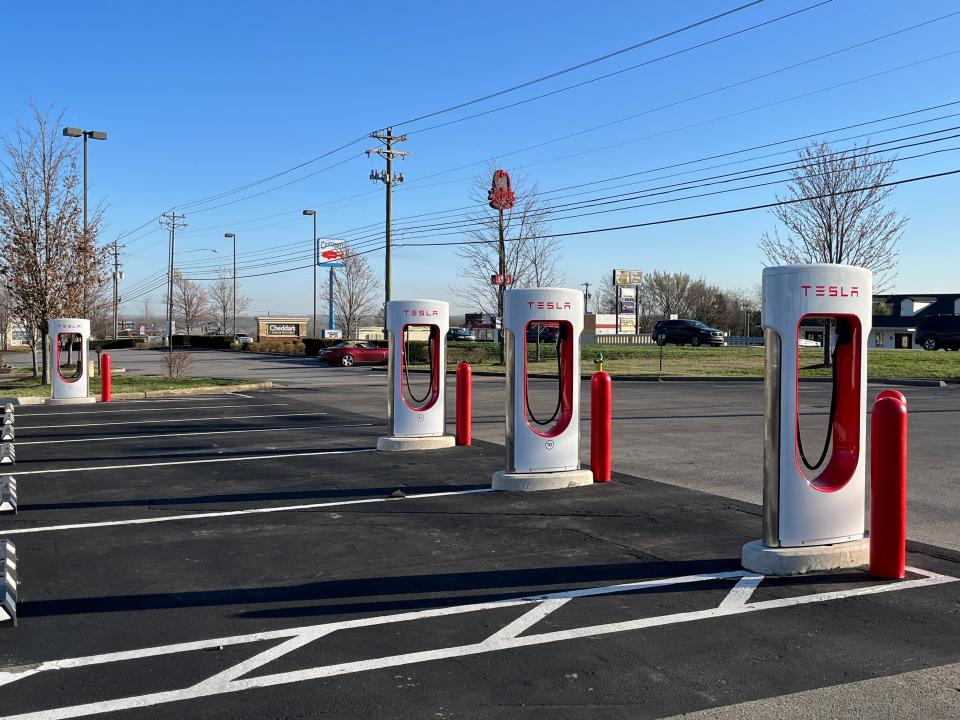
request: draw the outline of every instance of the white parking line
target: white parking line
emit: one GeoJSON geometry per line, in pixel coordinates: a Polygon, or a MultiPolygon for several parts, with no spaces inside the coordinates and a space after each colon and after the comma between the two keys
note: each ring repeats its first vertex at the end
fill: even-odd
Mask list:
{"type": "MultiPolygon", "coordinates": [[[[19,417],[32,417],[56,415],[62,416],[67,415],[77,415],[105,413],[103,414],[116,413],[159,412],[164,412],[174,410],[188,410],[234,408],[250,408],[250,403],[235,403],[228,405],[193,406],[178,408],[171,407],[147,408],[112,410],[103,409],[82,411],[60,412],[17,413],[19,417]]],[[[257,403],[255,407],[287,406],[289,403],[257,403]]]]}
{"type": "Polygon", "coordinates": [[[215,420],[232,420],[254,418],[301,417],[325,416],[329,413],[322,412],[318,413],[294,413],[236,416],[230,416],[222,417],[218,416],[193,418],[119,421],[115,422],[96,422],[77,424],[62,424],[31,426],[17,426],[17,430],[49,429],[66,428],[95,427],[114,425],[147,424],[159,424],[215,420]]]}
{"type": "MultiPolygon", "coordinates": [[[[239,510],[175,515],[152,518],[72,524],[8,530],[4,530],[4,536],[32,534],[70,530],[124,526],[190,520],[308,510],[313,509],[385,502],[397,502],[402,499],[387,497],[323,502],[288,506],[257,508],[239,510]]],[[[406,495],[402,500],[419,499],[494,492],[492,488],[447,491],[406,495]]],[[[362,452],[369,452],[375,449],[368,450],[332,451],[311,454],[338,454],[362,452]]]]}
{"type": "Polygon", "coordinates": [[[74,669],[274,640],[284,641],[188,687],[77,705],[43,710],[11,716],[6,720],[37,720],[64,719],[152,706],[255,689],[453,658],[465,657],[545,644],[720,618],[749,613],[912,589],[954,582],[957,578],[908,567],[922,578],[837,591],[752,602],[745,601],[722,602],[719,607],[635,619],[622,622],[577,627],[558,631],[519,635],[560,607],[568,600],[607,594],[642,591],[654,587],[738,578],[758,584],[764,577],[741,571],[714,573],[644,581],[518,598],[339,621],[309,626],[126,651],[49,661],[0,673],[0,686],[49,671],[63,672],[74,669]],[[477,643],[325,665],[250,677],[251,672],[335,632],[461,614],[473,613],[532,604],[532,610],[477,643]]]}
{"type": "Polygon", "coordinates": [[[347,450],[327,450],[291,453],[283,453],[259,456],[253,455],[219,458],[214,458],[161,462],[89,467],[85,466],[65,468],[23,471],[16,471],[16,476],[70,473],[152,467],[159,467],[198,464],[232,462],[247,462],[302,457],[307,457],[331,454],[345,454],[371,452],[375,452],[377,448],[360,448],[347,450]]]}
{"type": "Polygon", "coordinates": [[[199,431],[180,433],[158,433],[141,435],[115,436],[71,439],[17,442],[17,446],[30,445],[42,445],[72,443],[103,442],[111,441],[162,438],[248,433],[281,432],[323,429],[349,428],[374,426],[376,423],[352,423],[348,424],[333,424],[290,427],[242,429],[211,431],[199,431]]]}

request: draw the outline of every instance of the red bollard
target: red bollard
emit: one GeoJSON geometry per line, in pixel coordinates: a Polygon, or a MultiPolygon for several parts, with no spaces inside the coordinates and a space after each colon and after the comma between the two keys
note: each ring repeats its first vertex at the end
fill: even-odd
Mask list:
{"type": "Polygon", "coordinates": [[[111,362],[109,353],[102,353],[100,361],[101,387],[101,402],[111,402],[111,362]]]}
{"type": "Polygon", "coordinates": [[[457,445],[468,446],[472,445],[472,369],[469,363],[460,362],[456,370],[456,404],[455,439],[457,445]]]}
{"type": "Polygon", "coordinates": [[[898,391],[885,391],[878,396],[872,410],[871,441],[870,554],[869,561],[869,573],[877,577],[895,579],[903,578],[905,574],[906,514],[906,493],[908,450],[908,422],[906,401],[898,391]]]}
{"type": "Polygon", "coordinates": [[[612,432],[612,381],[610,375],[602,370],[592,376],[591,385],[591,466],[595,482],[606,482],[611,480],[612,432]]]}

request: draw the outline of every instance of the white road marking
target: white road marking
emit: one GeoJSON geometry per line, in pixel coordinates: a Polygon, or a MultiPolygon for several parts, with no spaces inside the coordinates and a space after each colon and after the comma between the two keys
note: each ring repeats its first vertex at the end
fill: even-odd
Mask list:
{"type": "Polygon", "coordinates": [[[191,460],[115,465],[107,466],[60,468],[40,470],[20,471],[15,472],[17,476],[26,475],[58,474],[110,470],[122,470],[134,468],[155,467],[228,462],[247,462],[335,454],[342,454],[374,452],[377,448],[359,448],[348,450],[328,450],[273,454],[260,456],[250,455],[220,458],[208,458],[191,460]]]}
{"type": "MultiPolygon", "coordinates": [[[[909,572],[924,576],[917,579],[824,593],[748,603],[731,603],[714,608],[522,636],[506,629],[519,626],[517,619],[479,643],[396,655],[245,678],[251,671],[306,645],[337,631],[531,604],[549,607],[536,618],[541,619],[562,605],[555,602],[615,592],[633,591],[673,584],[737,578],[757,578],[753,573],[738,571],[645,581],[535,596],[349,620],[275,631],[45,662],[23,669],[10,669],[0,674],[0,686],[49,671],[57,671],[277,639],[285,641],[189,687],[185,688],[9,716],[6,720],[42,720],[65,719],[150,706],[304,681],[531,646],[729,616],[746,613],[911,589],[953,582],[956,578],[908,567],[909,572]]],[[[533,616],[527,612],[520,620],[533,616]]]]}
{"type": "Polygon", "coordinates": [[[727,608],[741,606],[747,603],[755,590],[763,579],[763,575],[754,575],[752,576],[745,576],[739,580],[734,588],[724,599],[720,604],[720,608],[727,608]]]}
{"type": "MultiPolygon", "coordinates": [[[[115,410],[109,410],[103,409],[95,410],[64,412],[54,412],[22,413],[20,417],[31,417],[57,415],[62,417],[66,415],[103,414],[135,413],[152,412],[164,412],[174,410],[222,409],[225,408],[249,408],[250,404],[236,403],[226,405],[191,406],[180,408],[168,407],[127,409],[115,410]]],[[[287,406],[289,403],[257,403],[256,408],[271,406],[287,406]]]]}
{"type": "Polygon", "coordinates": [[[72,443],[102,442],[122,440],[162,438],[249,433],[276,432],[282,432],[323,429],[349,428],[374,426],[376,423],[351,423],[349,424],[335,424],[289,427],[241,429],[213,431],[199,431],[180,433],[159,433],[140,435],[99,437],[72,439],[31,441],[17,442],[18,446],[27,445],[42,445],[72,443]]]}
{"type": "MultiPolygon", "coordinates": [[[[239,510],[184,514],[168,516],[88,523],[72,524],[4,530],[4,536],[43,533],[69,530],[136,525],[203,519],[307,510],[321,508],[429,498],[493,492],[491,488],[447,491],[428,493],[410,494],[401,499],[385,497],[335,501],[285,506],[254,508],[239,510]]],[[[314,455],[371,452],[376,449],[361,449],[363,450],[329,451],[309,454],[314,455]]]]}
{"type": "Polygon", "coordinates": [[[111,422],[95,422],[79,424],[64,424],[29,426],[17,426],[18,430],[48,429],[69,428],[96,427],[115,425],[148,424],[160,424],[215,420],[229,420],[286,417],[311,417],[327,415],[324,411],[316,413],[292,413],[220,417],[216,416],[210,417],[146,420],[135,420],[111,422]]]}

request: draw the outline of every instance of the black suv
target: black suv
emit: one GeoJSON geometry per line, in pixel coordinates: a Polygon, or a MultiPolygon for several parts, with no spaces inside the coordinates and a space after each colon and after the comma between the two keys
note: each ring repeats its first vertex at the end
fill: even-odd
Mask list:
{"type": "Polygon", "coordinates": [[[659,321],[654,327],[651,333],[652,339],[659,345],[664,345],[668,343],[679,345],[689,344],[695,346],[706,344],[717,346],[723,345],[724,341],[723,333],[719,330],[707,326],[700,321],[694,320],[680,319],[682,320],[667,320],[659,321]]]}
{"type": "Polygon", "coordinates": [[[915,342],[927,350],[947,349],[954,350],[960,349],[960,315],[938,315],[924,318],[918,324],[915,336],[915,342]]]}

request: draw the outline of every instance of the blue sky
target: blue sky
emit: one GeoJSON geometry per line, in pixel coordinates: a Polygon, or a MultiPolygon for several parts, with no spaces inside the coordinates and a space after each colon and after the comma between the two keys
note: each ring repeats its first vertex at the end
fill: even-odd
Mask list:
{"type": "MultiPolygon", "coordinates": [[[[632,44],[737,6],[734,0],[681,3],[575,3],[552,0],[509,4],[469,3],[178,2],[8,3],[0,10],[0,37],[7,65],[0,102],[0,133],[9,134],[30,103],[66,108],[65,124],[108,131],[110,140],[91,144],[91,200],[106,203],[105,242],[145,225],[124,237],[122,294],[132,317],[168,261],[166,234],[152,218],[175,205],[190,225],[178,236],[179,262],[192,277],[208,277],[230,261],[229,230],[237,234],[242,291],[253,298],[251,313],[302,313],[310,309],[310,269],[246,278],[252,274],[306,264],[312,230],[301,209],[317,208],[319,235],[350,236],[353,228],[383,223],[383,186],[370,183],[369,172],[384,165],[359,153],[377,143],[368,140],[250,189],[210,201],[188,204],[269,177],[382,127],[516,84],[632,44]]],[[[710,170],[720,159],[683,166],[691,173],[668,180],[663,170],[632,178],[647,184],[611,189],[628,180],[597,184],[595,193],[562,200],[559,188],[657,168],[960,100],[960,15],[724,90],[712,91],[959,10],[955,3],[837,0],[699,49],[517,107],[432,130],[413,131],[612,72],[817,4],[817,0],[769,0],[728,17],[483,104],[396,129],[411,135],[401,148],[413,154],[397,165],[408,181],[394,194],[395,218],[466,206],[472,178],[495,156],[513,174],[527,174],[556,204],[790,160],[797,142],[732,157],[742,164],[710,170]],[[633,115],[639,116],[590,133],[579,131],[633,115]],[[574,132],[574,137],[515,152],[574,132]]],[[[687,272],[727,287],[750,288],[758,283],[763,263],[757,239],[777,224],[766,211],[567,238],[561,265],[569,288],[605,277],[613,267],[687,272]]],[[[892,205],[909,217],[893,289],[905,292],[960,292],[959,176],[900,186],[892,205]]],[[[460,263],[453,249],[399,246],[394,255],[394,297],[446,297],[461,312],[456,292],[460,263]]],[[[557,233],[637,223],[770,202],[782,187],[767,187],[552,222],[557,233]]],[[[838,140],[856,135],[878,142],[960,125],[959,104],[825,136],[838,140]]],[[[960,150],[897,163],[897,179],[960,168],[960,150]]],[[[899,152],[901,156],[960,146],[957,138],[899,152]]],[[[369,254],[376,270],[382,273],[382,253],[369,254]]],[[[161,288],[148,293],[160,306],[161,288]]]]}

